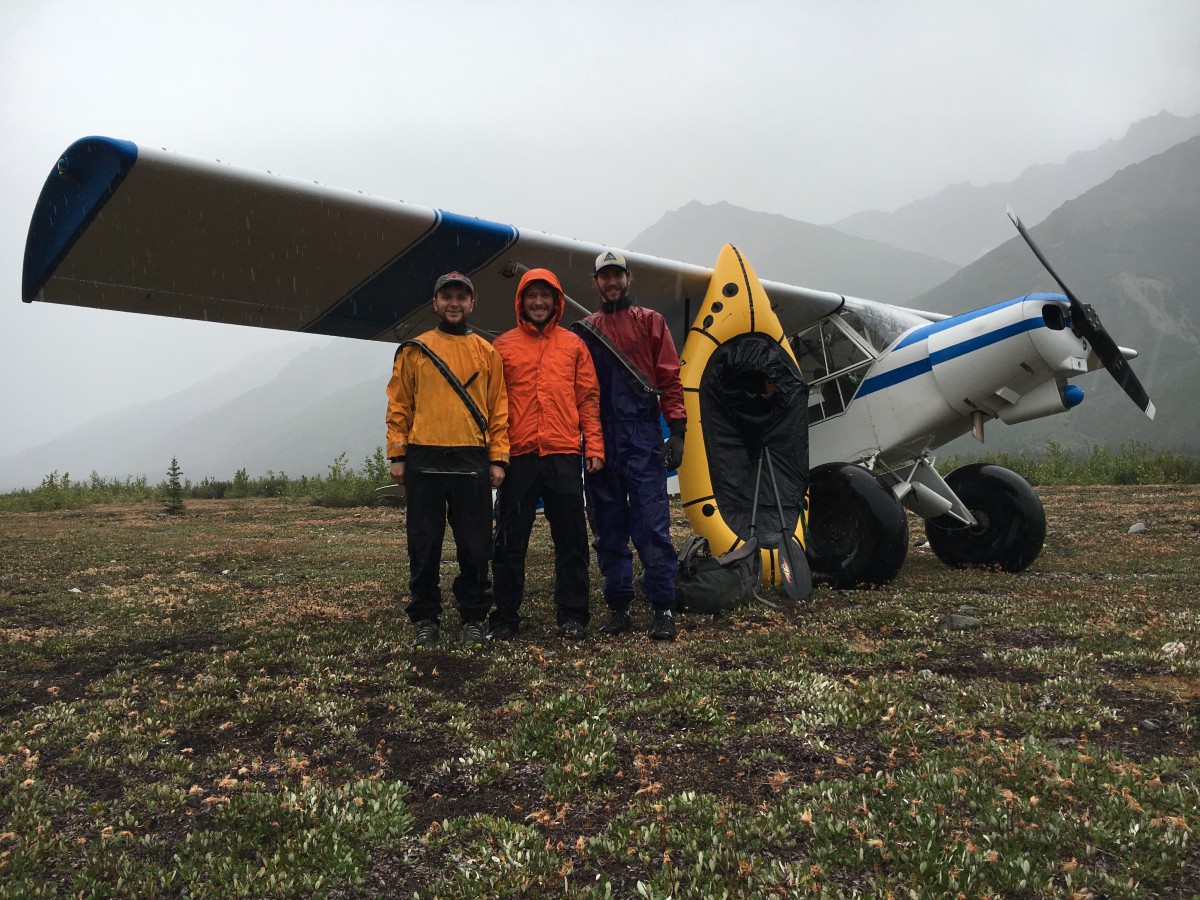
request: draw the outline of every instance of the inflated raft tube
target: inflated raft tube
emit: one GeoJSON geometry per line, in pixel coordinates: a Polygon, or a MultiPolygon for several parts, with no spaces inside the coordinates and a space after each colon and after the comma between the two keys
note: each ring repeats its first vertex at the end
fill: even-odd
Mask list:
{"type": "MultiPolygon", "coordinates": [[[[807,385],[759,279],[736,248],[727,244],[720,254],[704,302],[686,338],[681,356],[681,376],[688,420],[683,461],[679,470],[681,501],[693,531],[707,539],[713,556],[723,554],[744,544],[754,534],[762,547],[779,548],[783,533],[794,535],[801,547],[806,547],[808,467],[807,385]],[[769,450],[775,478],[759,465],[764,446],[769,450]],[[779,516],[772,480],[778,487],[783,516],[779,516]],[[758,484],[757,509],[754,502],[756,480],[758,484]]],[[[781,579],[778,549],[761,549],[762,583],[778,587],[781,579]]]]}

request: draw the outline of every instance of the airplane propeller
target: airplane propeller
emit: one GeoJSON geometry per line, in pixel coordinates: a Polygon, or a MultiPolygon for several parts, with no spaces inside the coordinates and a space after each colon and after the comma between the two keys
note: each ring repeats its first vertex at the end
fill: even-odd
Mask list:
{"type": "Polygon", "coordinates": [[[1144,388],[1133,372],[1120,349],[1101,323],[1098,314],[1091,305],[1082,303],[1059,277],[1038,247],[1014,211],[1008,207],[1007,214],[1024,240],[1047,271],[1062,289],[1070,304],[1071,326],[1074,333],[1088,342],[1106,368],[1129,397],[1152,420],[1155,415],[1155,407],[1144,388]]]}

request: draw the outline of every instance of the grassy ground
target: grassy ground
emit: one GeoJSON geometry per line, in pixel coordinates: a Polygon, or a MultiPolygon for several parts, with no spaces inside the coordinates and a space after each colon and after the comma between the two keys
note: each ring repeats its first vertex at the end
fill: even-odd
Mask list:
{"type": "Polygon", "coordinates": [[[393,594],[406,581],[397,510],[327,510],[269,501],[189,501],[184,516],[163,517],[153,505],[0,515],[0,895],[377,896],[761,897],[772,896],[1193,896],[1200,892],[1200,858],[1195,847],[1200,751],[1200,488],[1047,488],[1048,546],[1024,575],[950,571],[933,558],[914,519],[910,556],[897,582],[883,590],[839,593],[821,589],[803,606],[747,607],[725,619],[685,617],[677,644],[654,644],[643,634],[565,643],[553,635],[547,529],[539,522],[530,559],[529,629],[517,640],[481,653],[410,651],[411,630],[393,594]],[[940,630],[945,615],[962,612],[983,621],[976,631],[940,630]]]}

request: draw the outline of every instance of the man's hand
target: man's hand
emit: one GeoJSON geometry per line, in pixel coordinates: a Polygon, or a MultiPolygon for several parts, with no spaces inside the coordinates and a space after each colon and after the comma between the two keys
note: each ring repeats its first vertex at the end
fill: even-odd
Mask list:
{"type": "Polygon", "coordinates": [[[604,466],[604,457],[587,457],[585,461],[585,471],[590,474],[600,471],[604,466]]]}
{"type": "Polygon", "coordinates": [[[495,464],[490,464],[490,482],[492,488],[499,488],[504,480],[506,472],[505,468],[495,464]]]}
{"type": "Polygon", "coordinates": [[[390,468],[390,474],[394,483],[398,485],[405,485],[405,461],[392,462],[390,468]]]}
{"type": "Polygon", "coordinates": [[[684,422],[669,423],[670,435],[663,444],[659,452],[659,460],[663,467],[668,470],[677,469],[681,463],[684,451],[684,436],[686,427],[684,422]]]}

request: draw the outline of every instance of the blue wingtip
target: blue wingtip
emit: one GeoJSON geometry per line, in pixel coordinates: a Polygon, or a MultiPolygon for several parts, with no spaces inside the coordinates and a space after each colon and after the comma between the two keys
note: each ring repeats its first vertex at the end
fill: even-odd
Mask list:
{"type": "Polygon", "coordinates": [[[22,300],[27,303],[36,300],[45,284],[88,226],[99,213],[136,162],[138,151],[136,145],[128,141],[92,135],[76,141],[61,156],[50,173],[35,206],[26,242],[22,283],[22,300]]]}

